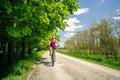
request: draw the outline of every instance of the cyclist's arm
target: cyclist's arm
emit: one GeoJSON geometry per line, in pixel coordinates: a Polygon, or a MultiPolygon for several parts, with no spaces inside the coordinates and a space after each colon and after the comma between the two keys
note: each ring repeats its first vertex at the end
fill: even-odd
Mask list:
{"type": "Polygon", "coordinates": [[[59,46],[59,43],[56,39],[56,42],[59,46]]]}

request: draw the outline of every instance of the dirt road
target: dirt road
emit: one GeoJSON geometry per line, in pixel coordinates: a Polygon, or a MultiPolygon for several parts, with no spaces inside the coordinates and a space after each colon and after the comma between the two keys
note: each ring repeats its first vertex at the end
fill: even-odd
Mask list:
{"type": "Polygon", "coordinates": [[[50,66],[52,65],[50,57],[48,52],[46,52],[41,60],[36,62],[37,63],[38,63],[31,73],[30,72],[28,79],[26,80],[120,80],[120,71],[114,70],[110,68],[105,67],[95,64],[80,60],[73,58],[60,54],[57,53],[56,57],[57,59],[56,58],[56,63],[54,67],[50,66]]]}

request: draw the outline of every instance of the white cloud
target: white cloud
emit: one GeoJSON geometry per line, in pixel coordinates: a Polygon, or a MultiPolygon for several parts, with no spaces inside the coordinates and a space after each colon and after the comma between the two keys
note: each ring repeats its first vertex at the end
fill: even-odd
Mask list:
{"type": "Polygon", "coordinates": [[[78,9],[75,13],[74,11],[74,15],[79,15],[85,13],[87,13],[89,10],[89,8],[80,8],[82,9],[78,9]]]}
{"type": "Polygon", "coordinates": [[[63,21],[65,22],[69,25],[65,28],[65,31],[74,31],[79,28],[81,28],[84,26],[80,25],[77,24],[81,22],[75,17],[73,18],[68,18],[70,19],[63,21]]]}
{"type": "Polygon", "coordinates": [[[64,22],[68,23],[66,24],[75,23],[80,23],[80,21],[75,17],[73,18],[69,18],[68,20],[64,20],[64,22]]]}
{"type": "Polygon", "coordinates": [[[120,12],[120,9],[117,9],[116,12],[120,12]]]}
{"type": "Polygon", "coordinates": [[[63,35],[66,37],[72,37],[75,33],[72,32],[68,32],[63,35]]]}
{"type": "Polygon", "coordinates": [[[67,27],[66,26],[65,31],[76,31],[74,30],[84,27],[81,25],[71,25],[67,27]]]}
{"type": "Polygon", "coordinates": [[[117,9],[115,12],[116,16],[113,17],[114,20],[120,20],[120,9],[117,9]]]}
{"type": "Polygon", "coordinates": [[[64,23],[65,21],[68,25],[65,29],[66,34],[65,32],[64,35],[66,37],[71,37],[76,33],[74,33],[76,29],[82,28],[84,26],[81,25],[79,20],[75,17],[73,18],[69,18],[68,20],[64,20],[64,23]]]}
{"type": "Polygon", "coordinates": [[[120,16],[116,17],[113,17],[113,19],[118,20],[120,20],[120,16]]]}
{"type": "Polygon", "coordinates": [[[120,14],[120,9],[117,9],[116,12],[119,16],[120,14]]]}
{"type": "Polygon", "coordinates": [[[101,3],[104,3],[104,0],[101,0],[101,3]]]}

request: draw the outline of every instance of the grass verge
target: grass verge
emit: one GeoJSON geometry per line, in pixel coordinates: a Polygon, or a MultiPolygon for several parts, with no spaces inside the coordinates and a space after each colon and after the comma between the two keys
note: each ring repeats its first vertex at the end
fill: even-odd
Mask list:
{"type": "Polygon", "coordinates": [[[7,70],[2,70],[6,72],[3,72],[8,75],[4,76],[5,77],[1,79],[4,80],[26,80],[27,78],[28,73],[30,72],[34,64],[35,60],[36,60],[40,59],[45,51],[39,51],[36,53],[34,53],[30,55],[26,55],[25,59],[17,61],[12,64],[8,67],[7,66],[7,70]]]}
{"type": "Polygon", "coordinates": [[[102,65],[108,67],[118,70],[120,70],[120,60],[118,61],[114,61],[116,60],[109,58],[111,59],[104,58],[106,57],[102,57],[95,55],[97,56],[93,55],[83,55],[76,53],[68,52],[61,50],[56,51],[62,54],[66,54],[65,55],[73,57],[84,60],[90,62],[91,62],[102,65]]]}

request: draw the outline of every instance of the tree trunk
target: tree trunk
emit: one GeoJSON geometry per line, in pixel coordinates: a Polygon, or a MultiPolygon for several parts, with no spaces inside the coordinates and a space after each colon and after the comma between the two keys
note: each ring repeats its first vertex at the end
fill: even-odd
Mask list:
{"type": "Polygon", "coordinates": [[[28,54],[32,54],[32,50],[29,46],[28,50],[28,54]]]}
{"type": "Polygon", "coordinates": [[[114,51],[114,60],[118,61],[117,52],[118,51],[114,51]]]}
{"type": "Polygon", "coordinates": [[[12,58],[14,58],[13,53],[13,41],[12,40],[8,42],[8,64],[12,63],[14,59],[12,58]]]}
{"type": "Polygon", "coordinates": [[[3,45],[3,50],[2,55],[4,56],[5,55],[6,43],[6,41],[3,45]]]}
{"type": "Polygon", "coordinates": [[[119,40],[119,47],[120,45],[120,38],[119,40]]]}
{"type": "Polygon", "coordinates": [[[23,38],[22,45],[22,51],[21,58],[24,59],[25,55],[25,40],[23,38]]]}
{"type": "Polygon", "coordinates": [[[0,49],[0,56],[4,56],[5,54],[6,42],[1,42],[0,49]]]}

